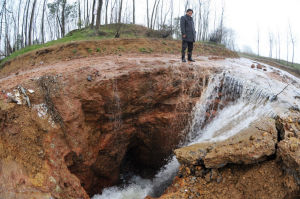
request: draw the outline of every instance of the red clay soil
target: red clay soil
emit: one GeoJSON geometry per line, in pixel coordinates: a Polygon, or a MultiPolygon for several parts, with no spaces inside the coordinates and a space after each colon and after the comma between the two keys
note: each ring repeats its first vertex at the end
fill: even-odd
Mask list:
{"type": "Polygon", "coordinates": [[[137,169],[145,168],[153,171],[158,168],[164,163],[164,159],[169,156],[182,138],[182,132],[187,124],[192,108],[201,95],[210,74],[216,73],[218,69],[204,66],[195,68],[188,64],[183,64],[175,56],[130,54],[129,56],[112,55],[103,57],[90,57],[65,61],[53,64],[44,64],[38,67],[31,66],[17,74],[12,74],[0,80],[0,157],[1,174],[0,198],[27,198],[27,196],[41,198],[49,198],[50,194],[54,198],[88,198],[96,193],[101,193],[102,188],[119,183],[119,175],[126,160],[131,160],[131,165],[136,165],[137,169]],[[24,87],[30,100],[31,108],[27,104],[26,97],[18,86],[24,87]],[[17,98],[10,97],[9,92],[15,97],[20,95],[22,106],[12,102],[17,98]],[[29,89],[35,90],[30,94],[29,89]]]}
{"type": "MultiPolygon", "coordinates": [[[[174,54],[180,57],[181,45],[180,41],[173,40],[153,39],[138,38],[134,39],[113,39],[90,41],[80,41],[57,45],[29,52],[5,63],[0,66],[0,79],[11,74],[39,67],[45,65],[57,63],[62,61],[66,61],[75,59],[90,58],[97,56],[103,57],[107,55],[112,55],[121,56],[130,53],[147,54],[151,56],[154,54],[174,54]]],[[[194,55],[208,55],[224,57],[238,57],[237,53],[231,51],[221,46],[205,43],[195,43],[194,55]]]]}

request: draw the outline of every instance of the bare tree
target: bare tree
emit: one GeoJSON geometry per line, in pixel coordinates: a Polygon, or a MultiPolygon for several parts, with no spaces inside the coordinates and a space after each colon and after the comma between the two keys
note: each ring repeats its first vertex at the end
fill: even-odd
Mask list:
{"type": "Polygon", "coordinates": [[[155,9],[154,19],[153,20],[152,29],[154,29],[156,22],[157,17],[158,19],[158,9],[160,4],[160,0],[158,0],[158,2],[155,9]]]}
{"type": "Polygon", "coordinates": [[[86,0],[86,20],[85,22],[86,28],[89,24],[89,3],[88,5],[89,0],[86,0]]]}
{"type": "Polygon", "coordinates": [[[108,10],[109,0],[106,0],[105,3],[105,23],[107,26],[108,22],[108,10]]]}
{"type": "Polygon", "coordinates": [[[50,23],[49,16],[47,13],[47,19],[48,25],[50,32],[50,40],[52,40],[54,36],[54,35],[51,24],[50,23]]]}
{"type": "Polygon", "coordinates": [[[30,20],[29,29],[28,44],[28,45],[32,45],[32,28],[34,16],[35,9],[36,3],[37,0],[34,0],[32,7],[31,15],[30,20]]]}
{"type": "Polygon", "coordinates": [[[259,56],[260,55],[259,51],[260,47],[260,30],[258,26],[257,31],[257,55],[259,56]]]}
{"type": "Polygon", "coordinates": [[[154,26],[154,22],[153,24],[155,17],[155,11],[157,11],[157,5],[158,5],[160,0],[155,0],[154,3],[152,10],[151,18],[150,23],[150,27],[152,30],[154,26]]]}
{"type": "Polygon", "coordinates": [[[295,44],[295,37],[294,37],[290,23],[289,24],[289,28],[290,40],[292,44],[292,65],[294,65],[294,58],[295,44]]]}
{"type": "Polygon", "coordinates": [[[91,26],[93,29],[94,25],[95,15],[94,13],[96,0],[93,0],[92,13],[92,19],[91,26]]]}
{"type": "Polygon", "coordinates": [[[24,32],[24,37],[25,41],[24,42],[26,47],[28,43],[27,36],[27,30],[28,20],[29,8],[30,4],[30,0],[28,0],[25,8],[26,12],[24,12],[25,25],[23,22],[24,32]]]}
{"type": "Polygon", "coordinates": [[[44,18],[46,6],[46,2],[48,1],[44,0],[42,13],[41,26],[41,35],[42,39],[41,37],[42,41],[40,42],[44,43],[45,42],[44,29],[44,18]]]}
{"type": "Polygon", "coordinates": [[[173,32],[173,19],[174,9],[173,4],[174,4],[173,0],[171,0],[170,3],[171,16],[170,14],[171,19],[170,20],[171,32],[173,32]]]}
{"type": "Polygon", "coordinates": [[[77,24],[79,29],[81,29],[82,24],[81,17],[81,11],[80,4],[80,0],[78,0],[78,24],[77,24]]]}
{"type": "Polygon", "coordinates": [[[287,46],[287,58],[286,59],[287,63],[286,63],[288,66],[289,54],[289,34],[287,31],[287,38],[286,42],[287,46]]]}
{"type": "Polygon", "coordinates": [[[210,8],[210,0],[206,2],[203,12],[203,20],[202,24],[203,22],[202,35],[202,40],[204,41],[208,39],[209,26],[209,22],[210,8]]]}
{"type": "Polygon", "coordinates": [[[135,24],[135,0],[133,0],[133,24],[135,24]]]}
{"type": "Polygon", "coordinates": [[[61,6],[62,4],[61,19],[61,32],[63,38],[65,35],[65,12],[67,1],[68,0],[61,0],[62,2],[61,6]]]}
{"type": "Polygon", "coordinates": [[[16,28],[17,32],[16,30],[17,40],[17,51],[21,46],[20,45],[21,37],[19,33],[20,24],[20,20],[21,10],[22,0],[19,1],[18,15],[18,19],[17,30],[16,28]]]}
{"type": "Polygon", "coordinates": [[[278,59],[280,62],[281,58],[281,44],[280,35],[279,31],[277,35],[278,45],[278,59]]]}
{"type": "Polygon", "coordinates": [[[189,0],[186,0],[185,3],[185,12],[188,8],[189,4],[189,0]]]}
{"type": "Polygon", "coordinates": [[[270,31],[269,33],[269,57],[271,58],[274,56],[272,55],[273,49],[273,35],[270,31]]]}
{"type": "Polygon", "coordinates": [[[149,28],[150,27],[149,14],[149,0],[146,0],[147,8],[147,27],[149,28]]]}
{"type": "Polygon", "coordinates": [[[111,12],[110,23],[113,23],[114,19],[113,21],[114,17],[113,19],[114,10],[116,6],[117,0],[115,0],[113,1],[115,2],[111,1],[111,12]]]}
{"type": "Polygon", "coordinates": [[[96,29],[99,30],[101,21],[101,13],[103,2],[103,0],[98,0],[97,16],[96,23],[96,29]]]}
{"type": "Polygon", "coordinates": [[[119,12],[118,19],[118,23],[121,23],[122,15],[122,14],[123,0],[120,0],[119,3],[119,12]]]}

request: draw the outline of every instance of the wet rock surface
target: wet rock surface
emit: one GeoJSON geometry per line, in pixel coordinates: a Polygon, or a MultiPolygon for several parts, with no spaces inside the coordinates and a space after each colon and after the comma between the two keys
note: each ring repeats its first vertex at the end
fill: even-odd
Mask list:
{"type": "Polygon", "coordinates": [[[177,158],[181,164],[196,165],[203,166],[206,168],[220,168],[232,163],[237,164],[250,164],[257,163],[264,160],[271,155],[275,154],[275,149],[277,142],[277,133],[275,125],[275,121],[272,119],[265,119],[261,118],[263,119],[251,123],[249,127],[243,130],[237,135],[233,137],[221,142],[209,143],[202,143],[196,144],[175,150],[175,153],[177,158]]]}
{"type": "Polygon", "coordinates": [[[175,154],[181,165],[178,175],[174,180],[173,183],[160,198],[166,199],[173,198],[259,198],[300,198],[299,170],[300,140],[299,134],[300,130],[298,121],[300,116],[300,112],[296,111],[291,111],[288,115],[274,119],[262,119],[253,123],[239,134],[222,142],[214,143],[205,143],[197,144],[175,150],[175,154]]]}

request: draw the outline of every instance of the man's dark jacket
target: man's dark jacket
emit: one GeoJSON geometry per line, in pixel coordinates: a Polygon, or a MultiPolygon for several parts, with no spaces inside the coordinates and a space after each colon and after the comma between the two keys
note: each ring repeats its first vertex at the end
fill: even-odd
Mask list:
{"type": "Polygon", "coordinates": [[[193,18],[187,15],[183,16],[182,15],[180,22],[181,32],[183,36],[185,33],[186,37],[184,38],[182,37],[183,40],[189,42],[195,42],[196,33],[194,23],[193,18]]]}

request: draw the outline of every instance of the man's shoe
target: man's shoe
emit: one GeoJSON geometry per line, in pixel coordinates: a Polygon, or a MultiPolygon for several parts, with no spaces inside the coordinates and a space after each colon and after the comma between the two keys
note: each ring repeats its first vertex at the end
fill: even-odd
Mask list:
{"type": "Polygon", "coordinates": [[[188,61],[193,62],[194,62],[196,61],[192,59],[192,54],[188,54],[188,61]]]}
{"type": "Polygon", "coordinates": [[[187,62],[185,58],[182,58],[182,62],[187,62]]]}

